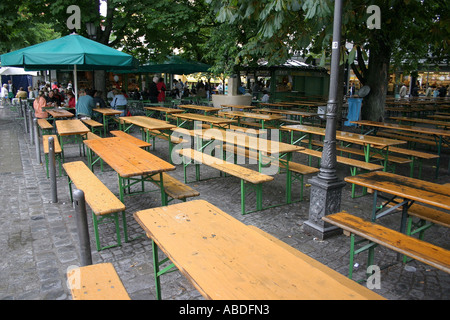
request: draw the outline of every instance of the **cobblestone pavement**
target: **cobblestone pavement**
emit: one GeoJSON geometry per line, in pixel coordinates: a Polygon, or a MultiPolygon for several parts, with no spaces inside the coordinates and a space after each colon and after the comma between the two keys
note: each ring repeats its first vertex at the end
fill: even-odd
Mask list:
{"type": "MultiPolygon", "coordinates": [[[[45,166],[37,162],[35,148],[31,143],[29,134],[24,133],[24,122],[6,107],[0,110],[0,223],[0,251],[2,255],[0,262],[0,300],[70,300],[71,296],[66,284],[66,271],[71,266],[80,265],[80,256],[74,209],[70,201],[67,177],[57,177],[58,203],[52,203],[50,183],[45,174],[45,166]]],[[[345,275],[348,271],[349,249],[349,238],[344,235],[335,236],[322,241],[303,232],[302,224],[308,219],[309,203],[309,187],[305,187],[305,200],[299,202],[245,215],[240,214],[240,182],[231,176],[191,183],[192,187],[200,192],[200,199],[206,200],[246,224],[253,224],[317,260],[345,275]]],[[[126,243],[121,246],[96,252],[92,228],[92,219],[88,217],[93,263],[112,262],[132,299],[141,300],[155,300],[153,274],[151,241],[145,237],[126,243]]],[[[405,266],[399,262],[381,271],[381,288],[374,290],[385,298],[395,300],[448,300],[450,296],[450,275],[418,262],[413,261],[405,266]]],[[[175,300],[204,300],[199,293],[180,272],[174,272],[162,277],[162,299],[175,300]]],[[[132,212],[161,205],[158,193],[147,193],[143,195],[125,197],[130,235],[139,235],[143,232],[132,216],[132,212]]],[[[371,210],[372,197],[368,196],[352,199],[350,185],[343,189],[341,209],[368,218],[371,210]]],[[[265,186],[263,198],[265,206],[275,203],[284,198],[284,175],[277,175],[269,188],[265,186]]],[[[426,232],[425,240],[450,249],[450,234],[448,229],[435,226],[426,232]]],[[[117,175],[106,165],[103,173],[96,169],[96,174],[113,192],[117,192],[117,175]]],[[[378,246],[375,255],[375,262],[382,267],[396,261],[396,253],[378,246]]],[[[168,141],[157,139],[154,154],[168,160],[168,141]]],[[[68,144],[66,150],[66,161],[83,160],[77,146],[68,144]]],[[[450,183],[447,167],[449,157],[446,153],[437,183],[450,183]]],[[[362,278],[366,265],[366,254],[359,254],[355,262],[359,264],[354,279],[362,278]]],[[[101,240],[107,242],[114,238],[113,225],[106,224],[101,226],[101,240]]],[[[435,182],[433,163],[427,163],[424,167],[423,178],[435,182]]],[[[381,219],[383,224],[396,228],[399,224],[399,215],[393,215],[381,219]]],[[[202,168],[202,177],[218,177],[217,171],[202,168]]],[[[349,168],[338,165],[338,175],[342,178],[349,174],[349,168]]],[[[177,165],[177,170],[172,172],[174,176],[183,179],[183,168],[177,165]]],[[[408,167],[398,167],[396,172],[408,172],[408,167]]],[[[307,159],[298,154],[295,159],[304,163],[307,159]]],[[[298,196],[298,188],[294,188],[294,196],[298,196]]],[[[250,196],[247,203],[253,203],[250,196]]]]}

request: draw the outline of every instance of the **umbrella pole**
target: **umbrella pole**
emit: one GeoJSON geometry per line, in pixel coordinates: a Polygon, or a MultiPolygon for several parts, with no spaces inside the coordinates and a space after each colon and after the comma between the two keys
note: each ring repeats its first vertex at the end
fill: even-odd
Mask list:
{"type": "Polygon", "coordinates": [[[74,77],[74,86],[75,90],[74,94],[75,98],[75,102],[77,103],[78,92],[77,79],[77,67],[78,66],[74,65],[73,73],[74,77]]]}

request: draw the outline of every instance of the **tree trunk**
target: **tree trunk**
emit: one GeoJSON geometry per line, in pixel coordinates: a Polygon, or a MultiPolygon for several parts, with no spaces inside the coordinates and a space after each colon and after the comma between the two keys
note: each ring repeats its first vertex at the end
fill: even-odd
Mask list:
{"type": "Polygon", "coordinates": [[[379,43],[376,51],[371,48],[370,53],[369,62],[366,79],[366,85],[370,87],[370,92],[363,100],[361,112],[361,117],[363,120],[380,121],[384,121],[385,102],[387,93],[387,87],[389,76],[389,66],[391,51],[389,47],[379,43]]]}

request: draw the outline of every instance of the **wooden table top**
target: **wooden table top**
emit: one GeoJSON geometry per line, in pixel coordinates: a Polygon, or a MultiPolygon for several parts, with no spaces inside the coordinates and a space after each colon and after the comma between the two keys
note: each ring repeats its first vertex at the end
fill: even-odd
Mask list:
{"type": "MultiPolygon", "coordinates": [[[[380,148],[383,148],[387,146],[392,146],[406,143],[406,141],[392,139],[374,136],[365,135],[342,131],[336,131],[336,139],[353,143],[361,145],[368,145],[380,148]]],[[[312,126],[302,125],[288,125],[280,127],[282,128],[296,131],[301,132],[315,134],[325,136],[326,129],[324,128],[312,126]]]]}
{"type": "Polygon", "coordinates": [[[414,126],[397,124],[391,123],[362,120],[358,121],[351,121],[351,122],[359,125],[370,126],[380,127],[408,131],[433,135],[450,137],[450,130],[445,130],[432,128],[428,128],[419,126],[414,126]]]}
{"type": "Polygon", "coordinates": [[[249,118],[257,119],[262,120],[268,121],[275,120],[279,120],[283,119],[283,117],[279,115],[272,115],[256,113],[252,112],[234,111],[222,111],[218,114],[221,115],[226,115],[234,117],[249,118]]]}
{"type": "Polygon", "coordinates": [[[182,113],[185,111],[178,109],[165,107],[159,106],[151,106],[149,107],[147,106],[143,108],[147,110],[149,110],[158,111],[170,114],[175,113],[182,113]]]}
{"type": "Polygon", "coordinates": [[[105,115],[115,115],[123,113],[121,112],[123,111],[113,109],[111,108],[96,108],[92,111],[98,112],[105,115]]]}
{"type": "Polygon", "coordinates": [[[85,134],[90,131],[89,128],[84,125],[82,121],[77,119],[72,119],[74,120],[56,120],[55,123],[58,134],[58,135],[62,136],[66,135],[85,134]]]}
{"type": "Polygon", "coordinates": [[[192,113],[182,113],[180,114],[174,114],[175,117],[187,120],[201,121],[219,125],[220,124],[226,124],[235,123],[236,121],[237,120],[228,119],[220,117],[204,115],[192,113]]]}
{"type": "Polygon", "coordinates": [[[438,114],[434,114],[436,115],[430,115],[426,116],[428,117],[440,120],[450,121],[450,115],[438,114]]]}
{"type": "Polygon", "coordinates": [[[152,174],[175,170],[175,166],[140,148],[136,145],[119,138],[112,137],[110,138],[106,138],[91,140],[84,140],[83,142],[95,153],[117,172],[122,177],[128,177],[152,174]]]}
{"type": "Polygon", "coordinates": [[[428,119],[420,118],[401,117],[397,117],[395,116],[393,117],[389,117],[389,119],[391,119],[399,121],[403,121],[419,123],[429,124],[437,126],[442,126],[446,127],[450,126],[450,123],[445,121],[441,121],[428,119]]]}
{"type": "Polygon", "coordinates": [[[307,112],[292,110],[287,110],[273,109],[261,108],[263,109],[258,109],[254,111],[257,112],[261,112],[274,113],[288,115],[296,115],[304,117],[314,117],[319,115],[317,113],[307,112]]]}
{"type": "Polygon", "coordinates": [[[124,122],[133,124],[138,126],[144,128],[151,130],[169,130],[177,127],[165,121],[144,116],[131,116],[129,117],[120,117],[120,120],[124,121],[124,122]]]}
{"type": "Polygon", "coordinates": [[[346,182],[352,183],[369,188],[408,199],[427,204],[443,209],[450,210],[450,188],[447,186],[422,180],[399,175],[381,171],[375,171],[345,178],[346,182]]]}
{"type": "Polygon", "coordinates": [[[286,299],[383,299],[382,297],[301,253],[295,254],[288,250],[204,200],[193,200],[188,202],[134,212],[134,217],[148,235],[206,299],[243,300],[286,299]]]}
{"type": "Polygon", "coordinates": [[[226,131],[217,129],[203,129],[201,130],[189,130],[180,131],[181,135],[185,134],[198,135],[205,139],[213,139],[221,141],[227,144],[242,147],[248,149],[259,151],[269,154],[280,154],[304,150],[304,147],[261,138],[254,136],[247,135],[243,133],[235,132],[230,130],[226,131]]]}
{"type": "Polygon", "coordinates": [[[221,109],[219,108],[217,108],[208,106],[190,105],[179,105],[180,108],[190,109],[197,110],[212,112],[217,112],[221,109]]]}
{"type": "Polygon", "coordinates": [[[222,108],[226,108],[239,109],[251,109],[256,108],[255,106],[243,105],[230,105],[224,104],[226,105],[221,105],[222,108]]]}
{"type": "Polygon", "coordinates": [[[67,118],[74,117],[74,114],[62,108],[58,109],[51,109],[45,110],[54,118],[67,118]]]}

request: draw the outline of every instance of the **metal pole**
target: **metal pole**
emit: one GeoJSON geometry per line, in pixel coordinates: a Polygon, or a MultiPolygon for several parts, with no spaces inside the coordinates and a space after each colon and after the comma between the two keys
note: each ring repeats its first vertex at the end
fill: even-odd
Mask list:
{"type": "Polygon", "coordinates": [[[27,111],[27,106],[26,103],[23,107],[22,105],[23,109],[23,112],[24,126],[25,133],[28,133],[28,128],[27,111]]]}
{"type": "Polygon", "coordinates": [[[49,137],[48,139],[49,151],[48,158],[49,156],[49,173],[51,188],[52,199],[52,203],[57,203],[58,201],[57,194],[57,190],[56,169],[55,158],[54,141],[54,137],[49,137]]]}
{"type": "Polygon", "coordinates": [[[33,133],[33,114],[31,108],[29,111],[28,119],[29,129],[28,133],[29,131],[30,144],[32,145],[34,144],[33,137],[33,133]]]}
{"type": "Polygon", "coordinates": [[[81,266],[92,265],[92,260],[89,235],[88,228],[87,216],[85,200],[84,193],[82,190],[76,189],[73,192],[73,197],[76,216],[77,227],[77,231],[79,239],[80,244],[80,248],[81,266]]]}
{"type": "Polygon", "coordinates": [[[37,118],[35,118],[33,119],[34,127],[34,139],[36,143],[35,145],[36,147],[36,159],[39,164],[41,164],[42,163],[41,158],[41,146],[39,136],[38,126],[37,122],[37,118]]]}
{"type": "Polygon", "coordinates": [[[329,99],[327,103],[326,122],[326,129],[320,170],[317,176],[309,180],[311,184],[311,190],[309,216],[309,220],[304,223],[303,230],[307,233],[313,234],[321,239],[340,233],[341,229],[326,223],[322,220],[322,217],[339,211],[340,209],[342,188],[345,186],[345,182],[339,180],[336,174],[336,119],[338,103],[338,92],[339,70],[342,15],[342,0],[335,0],[333,32],[331,69],[330,80],[329,99]]]}

